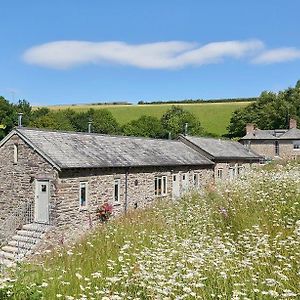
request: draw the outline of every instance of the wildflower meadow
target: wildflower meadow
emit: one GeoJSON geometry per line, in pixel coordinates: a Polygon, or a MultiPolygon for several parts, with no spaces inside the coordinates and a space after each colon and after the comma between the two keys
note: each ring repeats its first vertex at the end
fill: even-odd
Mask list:
{"type": "Polygon", "coordinates": [[[54,249],[51,253],[44,254],[34,262],[20,265],[0,276],[0,299],[62,299],[66,300],[85,299],[133,299],[263,299],[300,299],[300,165],[295,162],[286,165],[276,164],[254,170],[235,181],[222,183],[201,193],[191,192],[178,201],[158,201],[153,207],[135,211],[117,219],[109,221],[95,228],[80,241],[74,244],[54,249]]]}

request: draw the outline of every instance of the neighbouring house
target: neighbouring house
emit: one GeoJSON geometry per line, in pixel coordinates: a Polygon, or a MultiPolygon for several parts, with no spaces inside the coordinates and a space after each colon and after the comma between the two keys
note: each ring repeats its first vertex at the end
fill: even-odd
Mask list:
{"type": "Polygon", "coordinates": [[[0,234],[7,245],[0,251],[0,255],[6,262],[13,259],[17,251],[24,255],[28,252],[46,230],[48,225],[58,229],[67,226],[81,230],[90,226],[96,219],[96,209],[105,202],[112,204],[114,213],[120,214],[132,209],[145,206],[160,197],[176,198],[192,187],[199,189],[213,180],[213,162],[194,149],[179,141],[104,135],[89,133],[66,132],[24,128],[20,127],[14,130],[0,142],[0,234]],[[15,235],[17,229],[22,229],[15,235]]]}
{"type": "Polygon", "coordinates": [[[262,158],[261,156],[246,148],[238,142],[228,140],[211,138],[179,135],[178,140],[183,142],[188,146],[198,151],[203,155],[215,163],[214,170],[214,176],[216,180],[220,180],[233,179],[237,177],[245,172],[250,169],[253,164],[258,164],[262,158]]]}
{"type": "Polygon", "coordinates": [[[270,160],[278,158],[287,159],[295,159],[300,158],[300,131],[297,127],[297,121],[294,119],[290,119],[289,129],[259,130],[261,129],[256,128],[254,124],[247,124],[246,129],[246,135],[239,141],[246,147],[254,151],[259,154],[265,158],[265,160],[270,160]]]}

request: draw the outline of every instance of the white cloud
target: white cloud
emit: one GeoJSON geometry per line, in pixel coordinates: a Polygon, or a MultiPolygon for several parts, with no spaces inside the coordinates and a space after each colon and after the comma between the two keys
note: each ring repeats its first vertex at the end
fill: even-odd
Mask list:
{"type": "Polygon", "coordinates": [[[300,50],[299,50],[295,48],[276,48],[278,49],[269,50],[264,52],[252,60],[253,63],[260,64],[267,64],[278,63],[295,60],[296,59],[300,59],[300,50]]]}
{"type": "Polygon", "coordinates": [[[130,66],[147,69],[167,69],[182,68],[188,66],[197,66],[220,62],[226,57],[233,58],[240,58],[252,54],[258,50],[263,48],[263,42],[256,40],[250,40],[246,41],[228,41],[211,43],[201,46],[195,43],[180,41],[173,41],[131,45],[120,41],[106,42],[66,41],[57,41],[36,46],[29,49],[23,54],[23,58],[26,63],[57,69],[66,69],[80,65],[87,64],[93,64],[110,63],[130,66]]]}

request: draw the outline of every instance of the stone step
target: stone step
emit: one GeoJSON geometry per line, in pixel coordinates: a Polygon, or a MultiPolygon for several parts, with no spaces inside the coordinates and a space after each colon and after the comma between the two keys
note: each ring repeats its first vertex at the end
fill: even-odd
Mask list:
{"type": "Polygon", "coordinates": [[[0,258],[0,271],[1,269],[1,265],[3,265],[5,267],[12,267],[16,265],[14,261],[7,259],[0,258]]]}
{"type": "Polygon", "coordinates": [[[11,253],[15,254],[18,253],[18,248],[13,246],[7,246],[9,245],[2,247],[2,251],[11,253]]]}
{"type": "Polygon", "coordinates": [[[22,242],[35,245],[37,243],[42,239],[38,238],[37,238],[25,236],[20,235],[16,234],[18,235],[14,235],[11,240],[13,241],[22,242]]]}
{"type": "Polygon", "coordinates": [[[7,259],[5,260],[10,260],[14,261],[16,258],[16,254],[8,252],[1,250],[0,251],[0,258],[7,259]]]}
{"type": "Polygon", "coordinates": [[[17,231],[17,235],[22,236],[36,238],[40,238],[42,234],[38,232],[35,231],[25,230],[22,229],[22,230],[17,231]]]}
{"type": "Polygon", "coordinates": [[[50,227],[50,225],[44,224],[34,223],[30,223],[32,224],[27,224],[22,227],[23,230],[34,231],[42,233],[45,233],[50,227]]]}
{"type": "MultiPolygon", "coordinates": [[[[9,241],[7,245],[9,246],[25,249],[29,250],[33,248],[35,245],[35,243],[31,243],[26,241],[10,240],[12,241],[9,241]]],[[[35,240],[36,242],[36,239],[35,240]]]]}

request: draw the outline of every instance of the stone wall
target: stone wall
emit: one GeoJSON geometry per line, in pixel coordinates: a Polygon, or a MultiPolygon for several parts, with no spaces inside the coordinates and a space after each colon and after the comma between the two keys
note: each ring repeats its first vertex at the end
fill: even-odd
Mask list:
{"type": "Polygon", "coordinates": [[[194,187],[194,172],[199,180],[199,187],[203,187],[213,181],[213,169],[206,169],[177,167],[172,168],[114,169],[82,170],[66,170],[60,173],[58,188],[57,217],[56,221],[57,226],[85,227],[86,228],[97,222],[96,211],[98,207],[107,202],[113,205],[113,211],[116,215],[125,213],[126,210],[144,207],[148,205],[158,198],[171,198],[173,174],[177,174],[180,181],[180,188],[182,191],[182,174],[188,174],[190,188],[194,187]],[[167,176],[167,195],[160,197],[155,195],[154,180],[155,176],[167,176]],[[79,190],[80,182],[88,182],[88,205],[84,208],[79,208],[79,190]],[[113,195],[114,195],[114,179],[120,179],[120,203],[114,203],[113,195]],[[126,195],[126,181],[127,183],[127,198],[126,195]]]}
{"type": "Polygon", "coordinates": [[[23,208],[25,211],[25,206],[30,207],[32,217],[34,214],[35,186],[36,179],[47,179],[50,183],[50,215],[52,219],[54,218],[56,193],[56,183],[58,175],[55,169],[21,139],[16,135],[15,135],[5,143],[0,149],[0,223],[9,218],[13,214],[23,213],[23,208]],[[15,164],[14,155],[14,145],[17,145],[18,149],[18,160],[15,164]]]}
{"type": "MultiPolygon", "coordinates": [[[[276,158],[275,151],[275,141],[273,140],[264,140],[266,141],[258,140],[253,140],[250,145],[250,149],[263,156],[267,158],[276,158]]],[[[300,150],[298,149],[294,149],[293,146],[293,141],[289,140],[278,140],[279,144],[279,157],[285,159],[295,159],[300,158],[300,150]]],[[[244,142],[245,145],[247,145],[247,142],[244,142]]]]}
{"type": "Polygon", "coordinates": [[[243,174],[244,174],[251,169],[252,163],[244,162],[235,162],[227,163],[223,162],[219,162],[215,164],[214,170],[214,174],[216,182],[224,180],[231,180],[238,177],[243,174]],[[222,176],[220,179],[218,175],[218,170],[222,170],[222,176]]]}

